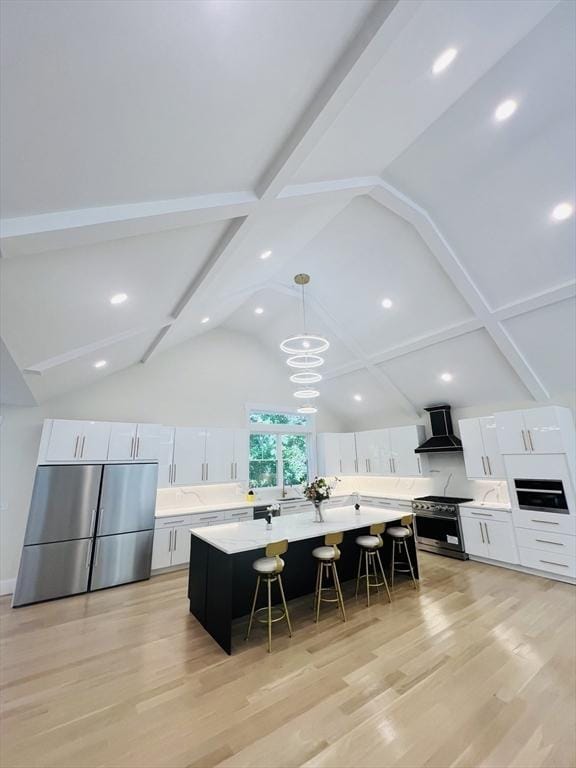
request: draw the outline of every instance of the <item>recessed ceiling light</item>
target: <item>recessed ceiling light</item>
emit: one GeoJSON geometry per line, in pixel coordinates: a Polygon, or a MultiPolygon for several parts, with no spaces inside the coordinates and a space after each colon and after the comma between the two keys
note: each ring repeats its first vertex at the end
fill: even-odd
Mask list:
{"type": "Polygon", "coordinates": [[[261,307],[256,307],[254,311],[255,314],[260,315],[264,313],[264,309],[261,307]]]}
{"type": "Polygon", "coordinates": [[[494,113],[494,117],[496,121],[501,122],[506,120],[514,114],[516,110],[518,105],[516,101],[512,99],[509,99],[502,102],[496,109],[494,113]]]}
{"type": "Polygon", "coordinates": [[[362,400],[363,399],[361,394],[354,394],[353,397],[354,400],[358,402],[361,402],[362,400]]]}
{"type": "Polygon", "coordinates": [[[574,208],[572,204],[568,202],[563,202],[557,205],[556,205],[551,214],[552,218],[557,221],[562,221],[568,218],[573,214],[574,208]]]}
{"type": "Polygon", "coordinates": [[[272,251],[270,250],[266,250],[260,254],[260,259],[265,260],[269,258],[272,254],[272,251]]]}
{"type": "Polygon", "coordinates": [[[440,54],[433,64],[432,70],[435,75],[439,74],[445,70],[454,60],[458,53],[457,49],[453,48],[449,48],[440,54]]]}
{"type": "Polygon", "coordinates": [[[381,303],[383,308],[388,309],[390,309],[393,305],[392,299],[386,298],[384,299],[383,299],[381,303]]]}
{"type": "Polygon", "coordinates": [[[208,323],[210,321],[210,317],[206,316],[201,319],[201,323],[204,324],[208,323]]]}
{"type": "Polygon", "coordinates": [[[93,364],[93,367],[98,369],[101,368],[106,367],[108,363],[107,362],[106,360],[99,360],[93,364]]]}
{"type": "Polygon", "coordinates": [[[453,375],[448,372],[444,372],[446,373],[442,373],[440,377],[442,381],[447,382],[449,382],[453,380],[453,375]]]}
{"type": "Polygon", "coordinates": [[[124,303],[127,299],[128,297],[126,293],[118,293],[113,295],[110,299],[110,303],[113,305],[118,305],[124,303]]]}

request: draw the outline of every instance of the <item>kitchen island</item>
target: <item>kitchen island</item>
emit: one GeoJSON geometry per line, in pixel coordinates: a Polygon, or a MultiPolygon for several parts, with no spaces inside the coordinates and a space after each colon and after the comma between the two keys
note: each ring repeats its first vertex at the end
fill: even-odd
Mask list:
{"type": "MultiPolygon", "coordinates": [[[[287,600],[314,592],[317,563],[311,555],[313,548],[322,545],[325,534],[340,531],[344,532],[338,569],[341,582],[355,578],[358,566],[359,550],[355,542],[356,537],[369,532],[369,527],[374,523],[398,524],[401,518],[408,516],[405,510],[364,508],[357,512],[353,506],[331,508],[325,512],[326,523],[314,523],[312,511],[273,519],[272,529],[267,529],[265,520],[255,520],[191,529],[191,546],[188,593],[190,611],[206,630],[227,653],[231,653],[232,622],[236,618],[249,614],[256,581],[256,574],[252,567],[253,561],[265,555],[265,549],[268,543],[285,539],[290,543],[284,558],[285,568],[282,575],[287,600]]],[[[391,556],[391,541],[384,536],[384,547],[380,550],[384,567],[387,573],[391,556]]],[[[416,578],[419,578],[418,561],[413,536],[407,542],[416,578]]]]}

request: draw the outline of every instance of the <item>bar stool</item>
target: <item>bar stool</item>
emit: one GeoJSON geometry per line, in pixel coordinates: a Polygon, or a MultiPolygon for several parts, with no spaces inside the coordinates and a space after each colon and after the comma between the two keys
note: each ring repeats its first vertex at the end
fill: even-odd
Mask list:
{"type": "Polygon", "coordinates": [[[367,605],[370,606],[370,589],[375,588],[379,593],[379,587],[384,585],[390,602],[392,602],[391,596],[379,553],[379,549],[383,546],[382,534],[386,527],[384,523],[378,523],[370,526],[370,535],[363,535],[356,538],[356,543],[360,548],[360,552],[356,584],[356,596],[357,598],[361,579],[366,578],[366,585],[367,605]],[[378,563],[382,579],[380,582],[376,568],[376,560],[378,563]],[[365,573],[361,575],[362,561],[364,557],[365,573]],[[371,581],[370,566],[372,567],[373,581],[371,581]]]}
{"type": "Polygon", "coordinates": [[[316,612],[316,624],[319,620],[321,602],[326,602],[337,603],[342,615],[342,620],[346,623],[346,617],[342,593],[338,575],[336,563],[340,558],[341,554],[337,545],[343,541],[343,532],[338,532],[325,535],[324,546],[317,547],[312,551],[312,555],[318,562],[315,596],[314,599],[314,608],[316,612]],[[324,575],[328,579],[331,573],[332,579],[333,587],[323,587],[323,581],[324,575]],[[333,591],[337,597],[331,598],[321,596],[323,591],[333,591]]]}
{"type": "Polygon", "coordinates": [[[391,575],[391,586],[394,587],[394,576],[395,572],[402,573],[410,573],[414,588],[417,589],[418,585],[415,577],[407,545],[406,543],[407,539],[413,536],[413,531],[410,525],[412,520],[411,516],[407,516],[400,519],[401,526],[391,526],[386,529],[386,534],[391,538],[392,542],[391,575]],[[401,565],[399,567],[395,557],[397,549],[398,555],[402,556],[402,547],[406,557],[406,561],[400,561],[401,565]]]}
{"type": "Polygon", "coordinates": [[[288,550],[288,540],[282,540],[277,542],[272,542],[266,546],[265,557],[260,558],[253,562],[252,566],[258,575],[247,632],[245,640],[249,638],[255,614],[266,612],[266,618],[256,618],[258,622],[268,624],[268,653],[272,648],[272,623],[286,619],[290,638],[292,635],[292,629],[288,609],[285,598],[281,574],[284,568],[284,561],[279,557],[288,550]],[[277,581],[284,610],[272,608],[271,587],[273,581],[277,581]],[[256,606],[261,580],[265,581],[267,585],[267,606],[256,610],[256,606]],[[280,613],[273,618],[273,610],[280,613]]]}

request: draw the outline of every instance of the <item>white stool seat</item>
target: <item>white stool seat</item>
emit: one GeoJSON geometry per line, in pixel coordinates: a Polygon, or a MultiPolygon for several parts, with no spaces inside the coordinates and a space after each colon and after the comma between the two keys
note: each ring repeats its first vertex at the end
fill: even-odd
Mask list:
{"type": "Polygon", "coordinates": [[[281,571],[284,567],[284,561],[280,558],[278,558],[280,565],[279,570],[277,567],[277,559],[274,557],[265,557],[255,560],[252,565],[253,569],[259,573],[273,573],[277,572],[277,570],[281,571]]]}
{"type": "Polygon", "coordinates": [[[315,548],[312,552],[313,557],[320,560],[326,560],[326,561],[335,559],[335,550],[333,546],[322,546],[315,548]]]}
{"type": "Polygon", "coordinates": [[[367,535],[363,535],[356,538],[356,544],[361,547],[365,548],[370,549],[378,548],[381,544],[381,539],[377,536],[367,535]]]}
{"type": "Polygon", "coordinates": [[[394,526],[386,529],[386,534],[394,538],[404,538],[412,536],[412,529],[402,526],[394,526]]]}

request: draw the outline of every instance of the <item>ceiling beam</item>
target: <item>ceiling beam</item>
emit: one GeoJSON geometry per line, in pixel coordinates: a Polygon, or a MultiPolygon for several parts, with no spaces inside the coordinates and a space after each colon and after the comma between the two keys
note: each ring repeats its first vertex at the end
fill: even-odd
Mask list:
{"type": "Polygon", "coordinates": [[[153,331],[160,327],[169,327],[173,321],[171,318],[165,318],[158,322],[135,328],[126,331],[91,343],[68,351],[58,355],[28,366],[24,369],[24,373],[40,375],[52,368],[68,363],[85,356],[127,340],[147,332],[153,331]]]}
{"type": "Polygon", "coordinates": [[[553,289],[543,291],[528,298],[514,302],[499,308],[492,313],[493,317],[500,321],[508,319],[572,298],[576,297],[576,281],[571,281],[553,289]]]}
{"type": "Polygon", "coordinates": [[[535,400],[547,400],[550,396],[548,391],[498,318],[494,316],[488,303],[468,272],[428,212],[401,192],[383,180],[371,190],[370,196],[377,202],[400,216],[413,225],[448,276],[500,351],[514,370],[525,387],[535,400]]]}
{"type": "Polygon", "coordinates": [[[422,4],[421,0],[379,0],[355,37],[320,88],[315,94],[294,128],[256,185],[257,197],[264,199],[276,197],[285,185],[289,184],[295,173],[341,111],[381,59],[403,28],[417,12],[422,4]]]}
{"type": "Polygon", "coordinates": [[[258,200],[252,192],[241,191],[221,193],[174,199],[55,212],[0,220],[3,257],[25,255],[64,248],[77,247],[107,240],[111,240],[225,220],[247,215],[257,206],[258,200]]]}

